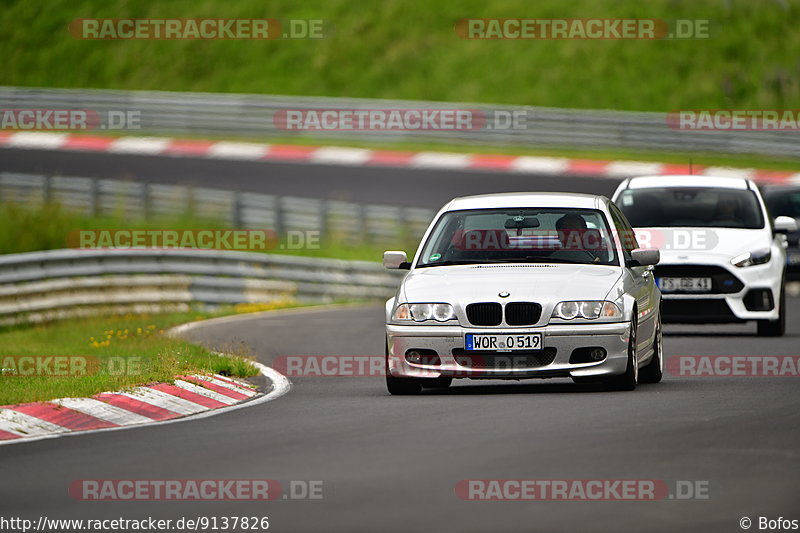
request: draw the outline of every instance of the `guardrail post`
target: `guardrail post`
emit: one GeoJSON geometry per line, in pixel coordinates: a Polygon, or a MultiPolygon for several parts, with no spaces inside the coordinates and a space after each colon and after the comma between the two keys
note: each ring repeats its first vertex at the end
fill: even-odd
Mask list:
{"type": "Polygon", "coordinates": [[[100,210],[99,207],[99,179],[95,177],[90,178],[89,187],[89,214],[92,216],[97,216],[100,210]]]}
{"type": "Polygon", "coordinates": [[[140,191],[141,199],[142,217],[146,219],[150,217],[150,195],[151,191],[149,183],[142,183],[140,191]]]}
{"type": "Polygon", "coordinates": [[[42,199],[44,204],[49,204],[52,199],[52,177],[49,175],[43,175],[43,182],[42,199]]]}
{"type": "Polygon", "coordinates": [[[275,231],[279,239],[283,240],[286,237],[285,232],[286,223],[285,216],[285,211],[283,207],[283,198],[279,196],[275,196],[275,231]]]}
{"type": "Polygon", "coordinates": [[[367,226],[366,208],[364,205],[358,204],[355,209],[356,229],[355,237],[362,244],[367,242],[369,237],[369,233],[367,226]]]}
{"type": "Polygon", "coordinates": [[[328,239],[330,226],[331,226],[330,220],[330,207],[327,199],[322,199],[320,202],[320,222],[319,235],[321,240],[328,239]]]}
{"type": "Polygon", "coordinates": [[[233,197],[233,203],[232,207],[233,209],[232,218],[233,226],[236,228],[243,228],[244,226],[242,208],[243,210],[242,203],[241,193],[239,191],[235,191],[233,197]]]}
{"type": "Polygon", "coordinates": [[[181,214],[185,215],[189,215],[194,213],[195,202],[194,201],[194,191],[192,185],[183,187],[185,203],[183,207],[184,212],[181,214]]]}

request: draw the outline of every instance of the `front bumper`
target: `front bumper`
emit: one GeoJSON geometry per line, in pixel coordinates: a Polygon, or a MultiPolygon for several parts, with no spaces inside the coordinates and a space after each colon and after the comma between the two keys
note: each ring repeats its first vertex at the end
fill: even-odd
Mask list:
{"type": "MultiPolygon", "coordinates": [[[[755,320],[777,320],[779,316],[779,305],[782,277],[782,266],[775,261],[767,264],[741,268],[720,267],[720,265],[681,265],[659,264],[655,271],[658,278],[658,268],[683,267],[688,269],[696,268],[723,268],[735,282],[735,292],[718,291],[713,293],[675,293],[662,291],[664,322],[679,323],[731,323],[755,320]],[[768,293],[772,304],[764,306],[764,290],[768,293]]],[[[702,273],[694,274],[689,270],[685,275],[691,277],[696,276],[703,277],[707,275],[702,273]]]]}
{"type": "MultiPolygon", "coordinates": [[[[477,328],[457,326],[409,325],[387,324],[389,374],[395,377],[457,377],[479,379],[514,379],[560,377],[602,377],[622,374],[626,370],[628,358],[627,350],[630,331],[629,323],[605,323],[599,324],[555,325],[530,328],[477,328]],[[516,364],[481,367],[460,365],[458,355],[465,347],[465,335],[469,333],[496,333],[512,332],[517,334],[543,332],[543,349],[556,351],[552,362],[530,366],[516,364]],[[574,349],[598,346],[606,350],[607,356],[602,361],[585,363],[569,363],[574,349]],[[433,350],[438,356],[441,364],[431,365],[410,363],[405,359],[408,350],[433,350]]],[[[516,357],[516,352],[500,352],[500,356],[507,356],[506,361],[516,362],[523,360],[524,356],[516,357]]],[[[474,354],[490,354],[478,351],[474,354]]]]}

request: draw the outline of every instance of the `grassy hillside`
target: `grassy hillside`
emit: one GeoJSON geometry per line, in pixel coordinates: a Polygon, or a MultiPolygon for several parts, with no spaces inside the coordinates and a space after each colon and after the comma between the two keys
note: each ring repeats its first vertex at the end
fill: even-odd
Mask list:
{"type": "Polygon", "coordinates": [[[720,107],[792,108],[800,101],[800,0],[657,0],[641,1],[551,0],[465,0],[432,2],[428,0],[309,0],[301,2],[290,0],[176,0],[158,2],[143,0],[18,0],[4,3],[0,21],[0,53],[3,60],[1,84],[12,85],[237,92],[472,101],[553,106],[647,110],[720,107]],[[72,38],[67,28],[73,18],[194,17],[297,18],[325,19],[330,36],[321,40],[265,41],[83,41],[72,38]],[[666,41],[470,41],[459,39],[454,30],[455,21],[464,17],[591,18],[712,18],[713,38],[705,40],[666,41]]]}

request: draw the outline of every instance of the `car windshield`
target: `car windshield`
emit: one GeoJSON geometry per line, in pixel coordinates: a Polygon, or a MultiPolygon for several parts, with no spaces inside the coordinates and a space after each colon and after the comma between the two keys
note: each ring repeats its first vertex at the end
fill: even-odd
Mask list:
{"type": "Polygon", "coordinates": [[[444,214],[437,222],[422,251],[417,267],[427,267],[460,264],[520,262],[618,265],[613,239],[604,216],[600,211],[585,209],[552,209],[512,208],[508,209],[484,209],[452,211],[444,214]]]}
{"type": "Polygon", "coordinates": [[[633,227],[719,227],[756,229],[764,227],[764,221],[758,201],[753,191],[722,188],[711,188],[695,187],[687,188],[665,187],[660,188],[630,189],[623,191],[617,203],[633,227]]]}
{"type": "Polygon", "coordinates": [[[783,190],[768,191],[765,195],[765,200],[772,216],[787,216],[800,219],[800,190],[793,190],[789,191],[783,190]]]}

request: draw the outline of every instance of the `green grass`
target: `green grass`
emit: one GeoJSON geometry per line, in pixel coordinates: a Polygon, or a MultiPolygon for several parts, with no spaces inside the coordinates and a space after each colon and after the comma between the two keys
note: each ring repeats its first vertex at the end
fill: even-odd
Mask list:
{"type": "Polygon", "coordinates": [[[163,332],[168,327],[193,320],[217,315],[197,312],[146,316],[135,315],[67,320],[44,325],[7,328],[0,331],[0,365],[8,370],[17,366],[8,356],[72,356],[84,358],[85,375],[11,375],[13,371],[0,372],[0,405],[40,401],[63,397],[87,397],[105,391],[119,390],[150,382],[171,382],[176,375],[200,372],[209,372],[242,377],[253,376],[258,372],[248,361],[248,354],[241,347],[231,346],[232,358],[217,355],[202,347],[185,341],[165,337],[163,332]]]}
{"type": "MultiPolygon", "coordinates": [[[[34,206],[7,202],[0,205],[0,254],[17,253],[44,250],[68,248],[71,244],[67,237],[77,230],[105,230],[116,229],[139,230],[155,230],[159,229],[182,230],[202,229],[206,230],[229,229],[228,225],[218,219],[188,213],[169,217],[135,218],[126,217],[121,213],[94,216],[66,209],[56,203],[34,206]]],[[[380,261],[384,249],[393,247],[390,242],[385,246],[367,243],[349,243],[339,240],[332,239],[320,242],[318,248],[306,246],[298,249],[277,248],[263,252],[291,255],[357,260],[380,261]]],[[[417,242],[395,243],[394,247],[415,246],[417,242]]]]}
{"type": "Polygon", "coordinates": [[[751,0],[662,0],[640,1],[558,0],[461,0],[457,2],[433,2],[422,0],[351,1],[339,0],[243,0],[231,3],[220,0],[127,1],[51,0],[44,10],[39,2],[17,0],[5,3],[0,24],[0,54],[3,58],[3,85],[200,91],[395,98],[569,107],[664,111],[689,108],[796,108],[800,92],[800,63],[796,60],[800,42],[800,2],[793,0],[755,2],[751,0]],[[76,40],[66,31],[70,20],[84,18],[175,17],[311,18],[326,20],[328,37],[320,40],[110,41],[76,40]],[[491,17],[712,19],[713,36],[709,39],[644,41],[608,40],[461,40],[453,29],[457,19],[491,17]]]}
{"type": "Polygon", "coordinates": [[[168,228],[177,230],[204,229],[223,229],[227,226],[218,219],[188,213],[165,217],[138,218],[134,219],[127,217],[121,212],[102,215],[89,215],[64,208],[57,203],[36,206],[27,204],[5,202],[0,204],[0,218],[4,223],[0,225],[0,254],[52,249],[68,248],[72,244],[69,239],[70,233],[79,230],[105,230],[114,229],[151,230],[168,228]]]}

